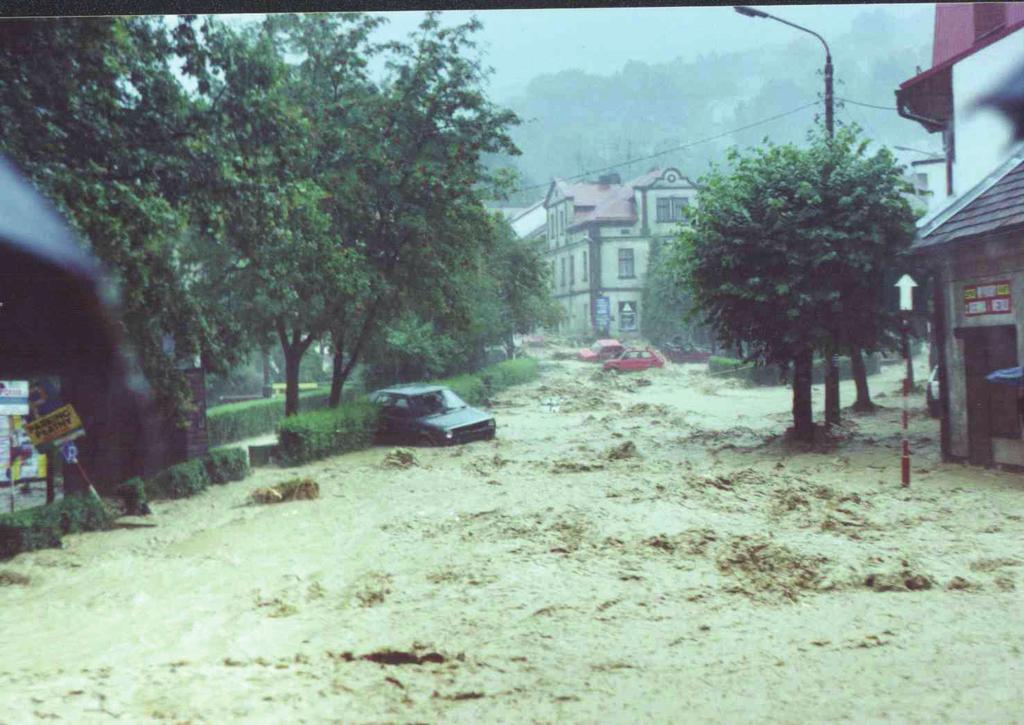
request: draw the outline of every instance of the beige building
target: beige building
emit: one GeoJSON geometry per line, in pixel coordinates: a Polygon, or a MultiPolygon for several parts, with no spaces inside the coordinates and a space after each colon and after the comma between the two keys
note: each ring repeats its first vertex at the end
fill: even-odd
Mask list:
{"type": "Polygon", "coordinates": [[[553,281],[553,294],[565,311],[565,318],[558,332],[584,336],[592,335],[630,338],[638,336],[642,317],[641,296],[651,247],[655,240],[669,238],[676,234],[688,206],[695,203],[697,191],[695,184],[674,168],[654,169],[624,184],[616,173],[603,176],[596,182],[571,183],[561,180],[553,180],[543,204],[547,214],[546,234],[553,281]]]}

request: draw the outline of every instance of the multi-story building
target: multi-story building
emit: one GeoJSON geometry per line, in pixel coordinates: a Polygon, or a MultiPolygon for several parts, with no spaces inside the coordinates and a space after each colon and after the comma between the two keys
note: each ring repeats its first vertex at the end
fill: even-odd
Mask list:
{"type": "Polygon", "coordinates": [[[1024,428],[1021,424],[1022,402],[1015,390],[990,384],[986,377],[997,369],[1017,367],[1024,358],[1024,185],[1024,148],[1013,146],[1012,123],[994,111],[978,107],[978,101],[1005,82],[1024,60],[1024,3],[937,3],[935,13],[933,66],[901,84],[896,93],[900,114],[941,135],[945,146],[940,203],[920,224],[913,250],[932,283],[932,319],[942,415],[941,446],[944,459],[1024,467],[1024,428]]]}
{"type": "Polygon", "coordinates": [[[546,236],[553,281],[553,293],[566,313],[558,331],[568,334],[614,336],[629,338],[639,335],[642,311],[641,294],[652,244],[675,235],[685,216],[685,209],[696,200],[697,187],[675,168],[654,169],[624,184],[616,173],[603,176],[596,182],[571,183],[561,180],[553,180],[543,204],[547,214],[546,236]]]}
{"type": "MultiPolygon", "coordinates": [[[[901,115],[920,124],[930,133],[942,133],[945,167],[937,179],[930,179],[930,190],[937,195],[931,211],[943,210],[954,197],[962,195],[984,179],[1007,158],[1012,132],[1011,124],[996,111],[977,107],[978,101],[1001,83],[1024,59],[1024,2],[981,2],[977,3],[936,3],[932,67],[903,82],[896,91],[897,106],[901,115]]],[[[937,169],[932,164],[926,169],[917,169],[931,177],[937,169]]]]}

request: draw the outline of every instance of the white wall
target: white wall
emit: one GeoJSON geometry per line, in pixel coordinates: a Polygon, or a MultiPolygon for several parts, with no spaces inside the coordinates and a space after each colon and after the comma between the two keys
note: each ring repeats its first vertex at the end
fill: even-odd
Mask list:
{"type": "Polygon", "coordinates": [[[968,191],[1006,159],[1012,142],[1011,126],[1002,115],[993,110],[972,108],[978,98],[1002,83],[1024,60],[1024,30],[1019,30],[971,55],[953,66],[952,73],[954,108],[955,161],[953,167],[953,192],[958,196],[968,191]]]}

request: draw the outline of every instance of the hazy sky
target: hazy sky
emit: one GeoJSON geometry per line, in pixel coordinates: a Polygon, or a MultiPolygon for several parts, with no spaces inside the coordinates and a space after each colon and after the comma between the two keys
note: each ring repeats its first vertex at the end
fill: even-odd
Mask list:
{"type": "MultiPolygon", "coordinates": [[[[687,61],[703,54],[735,52],[771,45],[782,45],[811,36],[771,20],[747,18],[736,13],[729,5],[705,7],[552,9],[444,11],[444,24],[460,24],[476,14],[485,26],[477,37],[487,63],[494,68],[490,91],[499,102],[520,93],[531,79],[540,74],[575,68],[602,75],[614,74],[631,59],[654,65],[681,57],[687,61]]],[[[855,61],[854,53],[844,53],[840,37],[850,31],[856,19],[870,23],[870,12],[886,9],[904,24],[877,28],[878,32],[906,34],[908,45],[919,46],[932,40],[934,4],[764,5],[763,10],[818,32],[829,42],[838,72],[842,63],[855,61]]],[[[374,13],[390,20],[378,37],[399,39],[412,32],[425,14],[420,11],[374,13]]],[[[258,15],[234,16],[239,21],[262,18],[258,15]]],[[[810,56],[810,63],[823,63],[823,57],[810,56]]]]}
{"type": "MultiPolygon", "coordinates": [[[[495,70],[491,89],[498,100],[520,93],[533,76],[575,67],[603,76],[619,70],[629,59],[654,64],[678,58],[693,59],[701,55],[746,50],[766,45],[787,44],[798,38],[811,36],[771,20],[746,18],[736,13],[731,6],[708,7],[445,11],[445,22],[455,24],[477,14],[485,26],[478,36],[488,62],[495,70]]],[[[830,43],[836,66],[855,60],[844,54],[839,39],[853,27],[854,19],[874,10],[886,9],[906,24],[902,27],[880,27],[877,31],[906,33],[909,46],[930,42],[934,14],[933,5],[856,5],[824,5],[764,6],[764,10],[819,33],[830,43]]],[[[391,20],[382,35],[401,37],[412,31],[424,14],[420,12],[381,13],[391,20]]],[[[823,63],[823,56],[809,61],[823,63]]]]}

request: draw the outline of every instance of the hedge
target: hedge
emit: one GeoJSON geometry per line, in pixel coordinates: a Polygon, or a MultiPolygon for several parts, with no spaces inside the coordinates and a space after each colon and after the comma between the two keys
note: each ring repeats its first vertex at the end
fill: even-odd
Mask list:
{"type": "Polygon", "coordinates": [[[486,367],[478,373],[490,392],[496,392],[506,388],[532,381],[539,377],[539,362],[533,358],[521,358],[500,362],[486,367]]]}
{"type": "MultiPolygon", "coordinates": [[[[277,456],[284,465],[297,465],[344,452],[366,448],[372,444],[378,416],[377,407],[364,400],[343,404],[337,408],[300,414],[283,420],[278,427],[277,456]]],[[[525,358],[501,362],[484,368],[475,374],[462,374],[430,383],[449,388],[472,406],[482,404],[490,393],[535,379],[540,375],[537,360],[525,358]]]]}
{"type": "Polygon", "coordinates": [[[223,484],[233,481],[239,481],[245,479],[250,471],[247,451],[241,448],[212,449],[203,460],[209,480],[214,484],[223,484]]]}
{"type": "Polygon", "coordinates": [[[103,530],[112,528],[114,516],[100,499],[90,495],[68,497],[53,503],[8,514],[0,514],[0,558],[9,558],[23,552],[44,548],[60,548],[62,535],[86,531],[103,530]]]}
{"type": "MultiPolygon", "coordinates": [[[[715,356],[709,359],[708,371],[717,377],[742,379],[750,385],[769,386],[783,384],[781,372],[777,366],[755,367],[754,364],[735,359],[715,356]]],[[[853,378],[850,358],[840,356],[837,361],[840,380],[849,380],[853,378]]],[[[824,361],[819,359],[814,361],[812,369],[812,384],[824,383],[825,371],[824,361]]],[[[867,355],[864,359],[867,374],[871,375],[880,371],[880,362],[877,355],[867,355]]]]}
{"type": "Polygon", "coordinates": [[[146,493],[153,498],[180,498],[192,496],[208,487],[210,481],[203,459],[193,459],[172,466],[158,473],[146,482],[146,493]]]}
{"type": "Polygon", "coordinates": [[[377,407],[365,400],[342,404],[336,409],[321,410],[289,417],[281,422],[278,427],[277,456],[284,465],[297,465],[336,454],[368,447],[372,442],[378,414],[377,407]]]}
{"type": "MultiPolygon", "coordinates": [[[[284,418],[284,400],[281,396],[262,400],[233,403],[209,408],[207,412],[207,429],[209,445],[215,447],[228,443],[273,432],[278,422],[284,418]]],[[[326,407],[329,395],[326,391],[300,394],[300,410],[314,410],[326,407]]]]}

